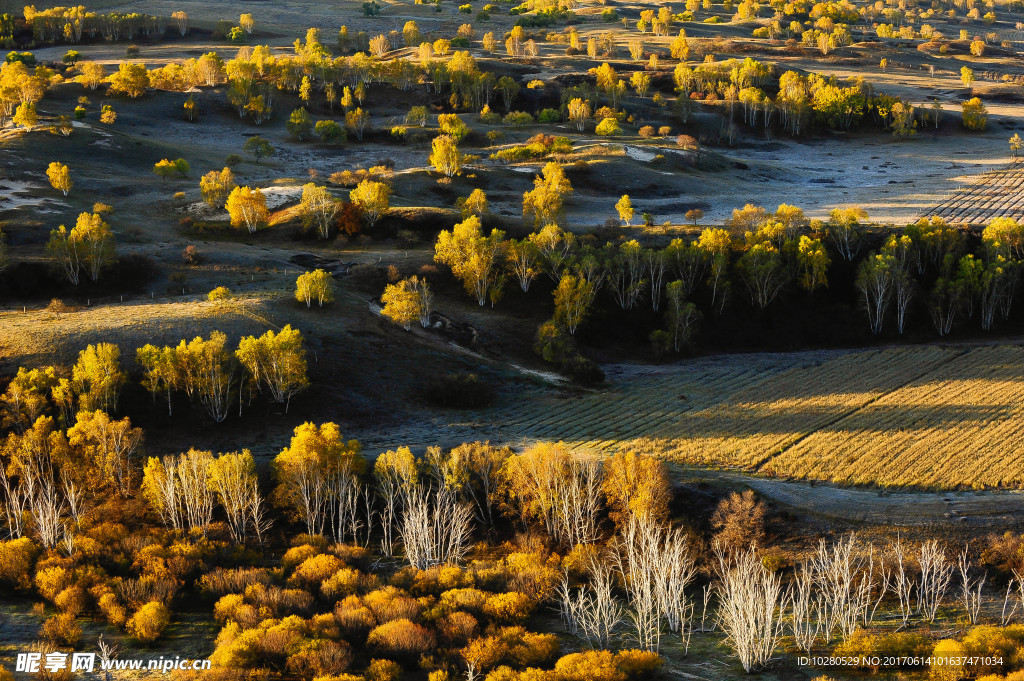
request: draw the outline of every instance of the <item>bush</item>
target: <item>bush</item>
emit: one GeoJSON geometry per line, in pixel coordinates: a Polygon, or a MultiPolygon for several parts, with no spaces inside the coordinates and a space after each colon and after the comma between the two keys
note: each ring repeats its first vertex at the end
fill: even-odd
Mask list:
{"type": "Polygon", "coordinates": [[[126,622],[128,617],[126,611],[114,593],[109,592],[102,595],[98,601],[98,608],[110,625],[118,627],[123,626],[126,622]]]}
{"type": "Polygon", "coordinates": [[[595,128],[595,133],[599,135],[606,136],[618,135],[622,133],[622,131],[617,120],[613,117],[608,117],[600,121],[595,128]]]}
{"type": "Polygon", "coordinates": [[[286,665],[287,669],[301,678],[311,678],[343,672],[348,666],[352,659],[351,647],[345,641],[339,642],[326,639],[315,639],[310,641],[303,643],[298,651],[287,658],[286,665]]]}
{"type": "Polygon", "coordinates": [[[301,545],[290,548],[283,555],[281,559],[281,567],[286,570],[295,568],[309,558],[318,554],[320,550],[311,544],[301,544],[301,545]]]}
{"type": "Polygon", "coordinates": [[[608,8],[601,11],[601,19],[604,21],[609,23],[618,21],[619,17],[616,11],[612,9],[608,8]]]}
{"type": "Polygon", "coordinates": [[[375,659],[370,662],[364,674],[365,681],[399,681],[402,677],[402,669],[400,665],[392,660],[380,659],[375,659]]]}
{"type": "Polygon", "coordinates": [[[320,554],[306,559],[297,567],[289,580],[289,585],[307,588],[314,585],[318,585],[326,579],[340,570],[344,565],[340,559],[333,555],[327,554],[320,554]]]}
{"type": "Polygon", "coordinates": [[[503,124],[513,127],[521,127],[529,125],[534,122],[533,116],[528,113],[519,111],[515,111],[507,114],[503,119],[503,124]]]}
{"type": "Polygon", "coordinates": [[[419,617],[423,609],[423,604],[400,589],[390,586],[383,589],[379,589],[363,596],[363,602],[372,612],[378,623],[385,623],[393,620],[404,619],[412,620],[419,617]]]}
{"type": "Polygon", "coordinates": [[[463,610],[471,612],[481,612],[488,597],[484,592],[474,588],[458,588],[449,590],[441,594],[439,606],[440,610],[446,613],[450,613],[457,610],[463,610]]]}
{"type": "Polygon", "coordinates": [[[537,605],[535,601],[525,594],[518,592],[507,592],[509,593],[496,594],[487,598],[483,606],[483,612],[494,621],[503,624],[521,624],[531,616],[537,605]]]}
{"type": "Polygon", "coordinates": [[[8,541],[0,542],[0,581],[20,589],[30,589],[32,582],[31,578],[33,563],[37,553],[36,547],[32,540],[26,537],[8,541]]]}
{"type": "Polygon", "coordinates": [[[962,659],[968,654],[965,646],[956,640],[945,639],[936,643],[931,655],[932,661],[929,667],[929,676],[938,681],[956,681],[964,676],[965,665],[962,659]]]}
{"type": "Polygon", "coordinates": [[[486,407],[495,399],[495,390],[477,374],[459,372],[446,374],[429,380],[425,387],[424,394],[428,401],[439,407],[459,409],[473,409],[486,407]]]}
{"type": "Polygon", "coordinates": [[[367,639],[367,643],[382,652],[394,656],[400,656],[414,659],[433,648],[436,642],[432,633],[422,626],[415,623],[408,619],[403,618],[390,621],[380,625],[371,630],[367,639]]]}
{"type": "Polygon", "coordinates": [[[639,128],[639,135],[644,138],[651,138],[655,137],[656,133],[654,126],[647,125],[639,128]]]}
{"type": "Polygon", "coordinates": [[[218,286],[209,292],[208,297],[209,301],[217,301],[230,299],[231,295],[230,289],[225,286],[218,286]]]}
{"type": "Polygon", "coordinates": [[[75,647],[81,638],[82,631],[77,623],[73,614],[69,613],[62,613],[45,620],[40,632],[43,637],[56,644],[75,647]]]}
{"type": "Polygon", "coordinates": [[[76,617],[83,612],[86,606],[86,599],[87,595],[85,589],[80,586],[70,586],[59,593],[54,601],[55,605],[63,612],[76,617]]]}
{"type": "Polygon", "coordinates": [[[375,588],[378,584],[376,576],[371,574],[363,574],[358,570],[346,567],[339,570],[321,583],[320,588],[324,596],[332,599],[350,595],[360,591],[365,591],[375,588]]]}
{"type": "Polygon", "coordinates": [[[443,641],[450,646],[461,646],[476,636],[479,628],[477,619],[472,615],[466,612],[456,611],[438,619],[436,625],[443,641]]]}
{"type": "Polygon", "coordinates": [[[559,122],[561,116],[558,110],[550,108],[546,108],[541,111],[538,116],[538,121],[543,124],[553,124],[559,122]]]}
{"type": "Polygon", "coordinates": [[[158,639],[170,621],[170,611],[164,604],[157,601],[150,601],[141,607],[127,622],[127,632],[144,643],[150,643],[158,639]]]}

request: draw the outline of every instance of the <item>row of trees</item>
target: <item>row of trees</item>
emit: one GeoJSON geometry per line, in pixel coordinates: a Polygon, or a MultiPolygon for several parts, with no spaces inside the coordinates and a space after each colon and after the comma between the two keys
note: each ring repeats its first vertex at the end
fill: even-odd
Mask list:
{"type": "Polygon", "coordinates": [[[136,357],[144,372],[142,383],[151,393],[155,402],[158,395],[163,395],[167,401],[169,416],[172,412],[174,392],[182,392],[216,422],[223,422],[227,417],[237,395],[239,414],[246,403],[250,404],[256,393],[263,392],[275,402],[284,405],[287,412],[291,398],[309,385],[302,335],[298,330],[287,325],[277,333],[269,330],[261,337],[251,336],[241,338],[234,353],[227,347],[227,336],[215,330],[207,339],[198,336],[189,343],[183,340],[176,346],[158,347],[148,344],[137,350],[136,357]]]}

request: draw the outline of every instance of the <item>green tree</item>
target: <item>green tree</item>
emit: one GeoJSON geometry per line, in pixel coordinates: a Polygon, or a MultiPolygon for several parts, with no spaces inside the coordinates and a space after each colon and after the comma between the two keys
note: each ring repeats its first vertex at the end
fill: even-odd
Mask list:
{"type": "Polygon", "coordinates": [[[273,146],[265,139],[259,136],[254,136],[247,139],[243,146],[243,150],[251,155],[255,158],[257,164],[259,164],[261,157],[270,156],[275,153],[273,146]]]}
{"type": "Polygon", "coordinates": [[[665,317],[667,327],[666,332],[673,350],[678,352],[691,344],[699,326],[701,315],[693,303],[686,300],[683,281],[677,280],[667,284],[666,289],[665,317]]]}
{"type": "Polygon", "coordinates": [[[299,108],[292,112],[286,125],[286,129],[289,134],[298,140],[304,140],[309,137],[313,129],[313,123],[311,118],[305,108],[299,108]]]}

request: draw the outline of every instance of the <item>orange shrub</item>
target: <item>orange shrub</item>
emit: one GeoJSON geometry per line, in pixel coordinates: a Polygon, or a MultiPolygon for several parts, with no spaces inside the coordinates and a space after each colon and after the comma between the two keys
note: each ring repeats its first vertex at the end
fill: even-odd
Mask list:
{"type": "Polygon", "coordinates": [[[503,563],[508,575],[508,584],[511,589],[523,593],[542,601],[546,596],[552,592],[561,579],[560,558],[556,553],[546,557],[538,553],[512,553],[504,559],[503,563]]]}
{"type": "Polygon", "coordinates": [[[334,555],[326,554],[320,554],[308,558],[298,565],[289,579],[289,585],[305,587],[319,584],[345,566],[343,562],[334,555]]]}
{"type": "Polygon", "coordinates": [[[362,573],[358,570],[345,567],[323,580],[320,586],[322,594],[329,598],[338,598],[373,589],[380,585],[376,575],[362,573]]]}
{"type": "Polygon", "coordinates": [[[433,634],[425,628],[407,619],[403,618],[386,622],[371,630],[367,639],[367,643],[383,652],[398,656],[416,657],[434,647],[436,643],[433,634]]]}
{"type": "Polygon", "coordinates": [[[342,673],[351,662],[352,654],[350,646],[344,642],[338,642],[325,639],[315,639],[302,643],[298,651],[287,657],[286,668],[301,678],[342,673]]]}
{"type": "Polygon", "coordinates": [[[456,611],[438,619],[436,623],[436,627],[445,643],[451,646],[465,645],[471,639],[477,635],[478,627],[478,622],[471,614],[460,611],[456,611]]]}
{"type": "Polygon", "coordinates": [[[45,621],[40,632],[42,636],[56,644],[75,647],[81,638],[82,632],[75,619],[74,615],[67,613],[62,613],[49,618],[45,621]]]}
{"type": "Polygon", "coordinates": [[[85,610],[87,594],[85,590],[80,586],[71,586],[61,591],[54,600],[55,605],[63,612],[76,617],[85,610]]]}
{"type": "Polygon", "coordinates": [[[372,613],[362,602],[358,596],[350,596],[337,603],[334,609],[334,617],[342,629],[351,634],[367,631],[377,623],[372,613]]]}
{"type": "Polygon", "coordinates": [[[99,609],[109,624],[116,626],[123,626],[127,620],[127,612],[113,592],[108,592],[101,595],[98,601],[98,605],[99,609]]]}
{"type": "Polygon", "coordinates": [[[441,594],[439,606],[440,610],[447,613],[457,610],[467,610],[473,612],[480,612],[488,598],[488,594],[474,588],[463,588],[461,589],[452,589],[441,594]]]}
{"type": "Polygon", "coordinates": [[[31,587],[32,580],[31,575],[32,565],[38,552],[32,540],[26,537],[0,542],[0,582],[4,582],[20,589],[27,589],[31,587]]]}
{"type": "Polygon", "coordinates": [[[36,573],[35,580],[35,584],[38,591],[46,600],[53,601],[59,593],[69,586],[71,581],[71,574],[64,567],[55,566],[41,569],[36,573]]]}
{"type": "Polygon", "coordinates": [[[616,655],[616,666],[623,671],[632,679],[642,679],[649,678],[655,671],[661,667],[663,659],[655,652],[631,649],[619,651],[616,655]]]}
{"type": "Polygon", "coordinates": [[[390,586],[376,590],[365,595],[361,601],[372,611],[377,621],[381,623],[397,619],[408,619],[413,620],[419,617],[423,609],[423,604],[400,589],[390,586]]]}

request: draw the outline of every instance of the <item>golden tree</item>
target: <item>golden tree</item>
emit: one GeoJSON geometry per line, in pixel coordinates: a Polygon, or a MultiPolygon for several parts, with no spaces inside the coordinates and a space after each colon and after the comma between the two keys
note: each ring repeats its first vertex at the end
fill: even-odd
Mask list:
{"type": "Polygon", "coordinates": [[[562,276],[554,293],[555,307],[555,320],[561,323],[572,336],[586,317],[595,296],[594,285],[581,276],[566,273],[562,276]]]}
{"type": "Polygon", "coordinates": [[[87,271],[92,281],[97,282],[103,269],[110,265],[115,255],[115,241],[109,226],[98,213],[81,213],[77,219],[75,227],[67,237],[69,241],[74,243],[74,256],[87,271]]]}
{"type": "Polygon", "coordinates": [[[524,219],[531,219],[536,227],[550,223],[557,223],[563,212],[563,205],[565,197],[573,191],[572,187],[561,166],[556,162],[548,162],[542,170],[542,174],[534,178],[534,189],[523,193],[523,213],[524,219]]]}
{"type": "Polygon", "coordinates": [[[587,100],[580,98],[572,98],[568,105],[568,114],[569,118],[576,126],[579,132],[583,132],[587,121],[591,116],[591,107],[587,100]]]}
{"type": "Polygon", "coordinates": [[[479,305],[483,306],[490,299],[493,303],[503,284],[503,278],[500,267],[506,247],[504,232],[494,229],[489,236],[483,236],[481,220],[475,215],[455,225],[451,231],[442,230],[435,245],[435,253],[434,260],[450,267],[454,275],[462,281],[467,293],[477,298],[479,305]]]}
{"type": "Polygon", "coordinates": [[[413,322],[419,321],[424,328],[428,327],[432,303],[432,295],[427,280],[414,276],[386,287],[381,299],[383,306],[381,314],[409,331],[413,322]]]}
{"type": "Polygon", "coordinates": [[[390,188],[387,184],[366,179],[360,182],[350,193],[350,201],[357,205],[366,220],[368,226],[372,227],[387,211],[389,206],[390,188]]]}
{"type": "Polygon", "coordinates": [[[624,194],[616,204],[616,209],[620,219],[624,226],[630,226],[634,213],[634,209],[628,194],[624,194]]]}
{"type": "Polygon", "coordinates": [[[59,162],[50,162],[46,173],[52,187],[57,190],[62,192],[66,198],[74,183],[70,178],[68,166],[59,162]]]}
{"type": "Polygon", "coordinates": [[[285,412],[287,413],[291,397],[308,387],[307,366],[302,334],[299,330],[287,325],[276,334],[270,329],[261,337],[249,336],[241,338],[235,355],[248,374],[253,383],[267,390],[275,402],[285,404],[285,412]]]}
{"type": "Polygon", "coordinates": [[[453,176],[461,173],[464,156],[459,150],[455,138],[449,135],[440,135],[432,141],[432,149],[429,158],[429,163],[440,173],[450,180],[453,176]]]}
{"type": "Polygon", "coordinates": [[[106,412],[98,409],[94,411],[83,410],[78,412],[75,424],[68,431],[67,436],[70,445],[85,454],[95,467],[101,478],[112,486],[126,499],[131,492],[137,471],[135,459],[139,453],[143,440],[143,432],[141,428],[133,428],[128,417],[118,420],[111,419],[106,412]]]}
{"type": "Polygon", "coordinates": [[[613,509],[611,515],[617,526],[624,527],[632,519],[660,522],[668,518],[668,505],[671,500],[671,489],[664,463],[652,457],[643,455],[630,450],[618,452],[605,463],[605,478],[603,487],[609,506],[613,509]]]}
{"type": "Polygon", "coordinates": [[[16,109],[12,120],[14,125],[29,128],[34,127],[38,122],[36,106],[33,102],[22,102],[16,109]]]}
{"type": "Polygon", "coordinates": [[[228,197],[237,186],[233,173],[230,168],[226,167],[221,171],[211,171],[200,178],[200,190],[204,201],[214,209],[224,208],[228,197]]]}
{"type": "Polygon", "coordinates": [[[252,13],[242,13],[239,18],[239,25],[246,33],[250,35],[254,32],[255,22],[252,13]]]}
{"type": "Polygon", "coordinates": [[[468,197],[460,197],[457,201],[457,205],[464,219],[474,215],[482,218],[488,213],[488,201],[485,192],[481,189],[477,188],[472,191],[468,197]]]}
{"type": "Polygon", "coordinates": [[[326,239],[330,236],[330,230],[338,211],[338,204],[326,187],[318,186],[313,183],[308,183],[303,186],[300,205],[303,217],[303,223],[306,228],[314,227],[321,238],[326,239]]]}
{"type": "Polygon", "coordinates": [[[320,268],[312,272],[307,272],[297,277],[295,296],[298,301],[306,303],[307,307],[311,307],[313,300],[317,301],[319,307],[334,300],[333,288],[331,284],[332,278],[330,274],[320,268]]]}
{"type": "Polygon", "coordinates": [[[111,75],[109,79],[111,92],[123,94],[132,99],[142,96],[151,84],[150,77],[145,65],[127,62],[122,62],[119,66],[118,72],[111,75]]]}
{"type": "Polygon", "coordinates": [[[350,476],[361,473],[367,464],[360,454],[360,446],[357,440],[345,441],[336,423],[325,423],[320,426],[307,422],[295,428],[290,444],[273,460],[273,470],[277,484],[275,495],[278,504],[290,510],[304,523],[309,534],[320,534],[329,529],[339,499],[336,494],[345,491],[337,485],[350,484],[350,476]]]}
{"type": "Polygon", "coordinates": [[[260,227],[267,226],[269,215],[264,194],[258,189],[252,189],[246,186],[239,186],[232,190],[228,196],[226,203],[226,207],[230,216],[231,225],[236,228],[246,228],[249,233],[255,233],[260,227]]]}
{"type": "Polygon", "coordinates": [[[127,374],[120,369],[120,350],[117,345],[110,343],[89,344],[86,349],[81,351],[77,361],[72,370],[72,379],[76,392],[79,396],[79,409],[87,411],[101,410],[108,413],[116,412],[120,391],[127,379],[127,374]]]}

